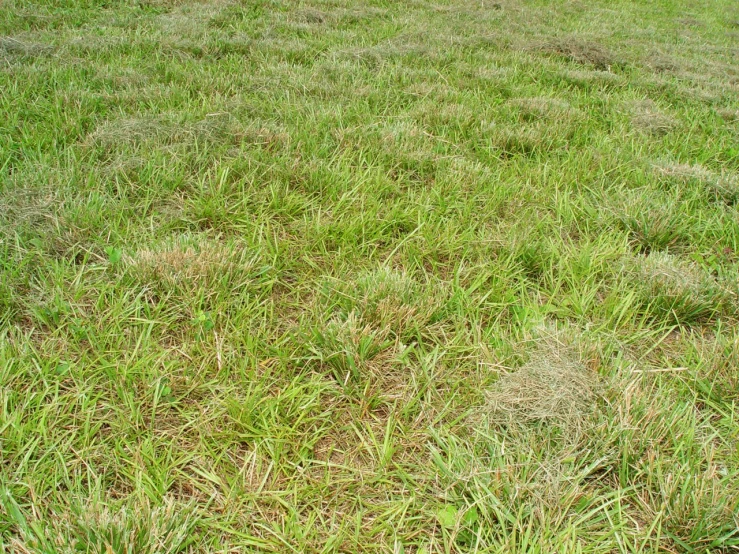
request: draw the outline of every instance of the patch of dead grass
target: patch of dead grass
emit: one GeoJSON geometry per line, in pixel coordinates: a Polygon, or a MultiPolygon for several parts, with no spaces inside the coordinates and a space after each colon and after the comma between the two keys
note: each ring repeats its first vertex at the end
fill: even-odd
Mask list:
{"type": "Polygon", "coordinates": [[[649,281],[655,281],[670,291],[678,292],[687,291],[693,294],[699,294],[701,288],[712,280],[698,266],[679,260],[676,256],[662,252],[653,252],[647,256],[634,258],[633,262],[636,270],[640,276],[649,281]]]}
{"type": "Polygon", "coordinates": [[[383,17],[387,14],[387,10],[380,8],[368,6],[361,6],[349,8],[340,8],[332,5],[329,9],[321,9],[314,7],[302,7],[288,14],[288,19],[300,25],[304,25],[308,27],[327,26],[334,25],[349,26],[364,23],[369,23],[371,20],[383,17]]]}
{"type": "Polygon", "coordinates": [[[649,56],[646,62],[648,67],[649,67],[654,71],[658,73],[676,73],[682,70],[683,66],[681,62],[668,54],[660,52],[652,52],[649,56]]]}
{"type": "Polygon", "coordinates": [[[600,70],[606,70],[610,71],[612,67],[622,66],[626,65],[624,60],[608,49],[597,42],[576,37],[563,37],[565,38],[552,39],[544,41],[534,45],[531,49],[557,55],[574,62],[584,65],[588,65],[600,70]]]}
{"type": "Polygon", "coordinates": [[[717,110],[717,114],[723,119],[729,122],[734,122],[739,121],[739,109],[724,108],[717,110]]]}
{"type": "Polygon", "coordinates": [[[516,371],[503,375],[497,383],[494,390],[487,395],[487,400],[493,421],[514,425],[553,424],[568,432],[582,430],[583,422],[593,410],[601,390],[598,376],[585,365],[570,349],[555,341],[548,339],[539,345],[529,361],[516,371]]]}
{"type": "Polygon", "coordinates": [[[192,510],[167,496],[158,507],[154,507],[146,500],[136,502],[113,511],[98,499],[88,501],[77,499],[73,501],[71,517],[34,521],[31,526],[21,526],[27,531],[12,540],[13,551],[24,553],[43,551],[58,551],[76,551],[82,546],[97,552],[112,552],[122,547],[124,551],[145,554],[157,552],[175,552],[185,548],[197,522],[197,517],[192,510]]]}
{"type": "Polygon", "coordinates": [[[85,146],[94,146],[107,151],[115,151],[127,146],[135,146],[154,145],[171,146],[179,144],[190,144],[199,141],[213,142],[238,141],[243,135],[243,130],[236,120],[227,113],[214,113],[199,121],[191,122],[178,122],[174,116],[136,117],[105,121],[89,134],[85,141],[85,146]]]}
{"type": "Polygon", "coordinates": [[[143,249],[128,257],[128,266],[146,275],[150,275],[174,282],[185,280],[191,281],[199,279],[214,271],[222,271],[228,268],[233,262],[233,252],[218,244],[213,244],[198,248],[184,245],[161,250],[143,249]]]}
{"type": "Polygon", "coordinates": [[[630,116],[632,125],[637,130],[650,134],[658,136],[664,135],[676,129],[679,124],[678,120],[672,116],[663,112],[652,99],[647,99],[640,101],[634,102],[629,105],[630,116]]]}
{"type": "Polygon", "coordinates": [[[647,312],[658,317],[667,317],[677,323],[687,325],[708,320],[727,309],[730,302],[730,293],[715,278],[693,262],[686,262],[669,253],[654,251],[645,256],[626,257],[622,263],[623,271],[637,292],[647,312]]]}
{"type": "Polygon", "coordinates": [[[265,266],[261,269],[257,269],[257,257],[247,249],[210,240],[190,240],[186,237],[155,249],[141,249],[123,257],[127,274],[136,284],[145,286],[153,301],[172,295],[177,298],[193,298],[200,294],[208,295],[226,283],[232,295],[252,286],[261,287],[265,266]]]}
{"type": "Polygon", "coordinates": [[[695,182],[716,199],[730,205],[736,204],[739,200],[739,176],[727,172],[717,174],[698,164],[689,164],[669,162],[665,162],[655,165],[655,169],[659,176],[665,180],[688,185],[695,182]]]}
{"type": "Polygon", "coordinates": [[[0,37],[0,58],[4,58],[8,61],[30,59],[41,56],[48,55],[54,51],[53,47],[46,44],[42,44],[33,42],[28,42],[12,37],[0,37]]]}
{"type": "Polygon", "coordinates": [[[693,28],[701,28],[706,27],[704,23],[695,17],[689,16],[685,16],[677,19],[677,23],[683,26],[693,28]]]}
{"type": "Polygon", "coordinates": [[[218,23],[225,15],[236,16],[236,4],[229,0],[213,0],[203,1],[181,0],[148,0],[149,4],[169,10],[158,15],[156,19],[159,28],[166,37],[191,37],[202,36],[207,28],[207,23],[218,23]]]}
{"type": "Polygon", "coordinates": [[[577,110],[569,103],[563,99],[544,97],[530,97],[526,98],[516,98],[508,101],[508,106],[519,113],[521,118],[527,122],[545,119],[550,120],[558,120],[571,118],[577,114],[577,110]]]}
{"type": "Polygon", "coordinates": [[[333,284],[327,299],[349,317],[354,314],[358,321],[376,331],[382,332],[383,337],[403,338],[416,327],[426,326],[440,307],[442,302],[442,291],[421,283],[411,277],[408,273],[385,267],[363,271],[351,282],[333,284]]]}
{"type": "Polygon", "coordinates": [[[576,69],[574,70],[567,70],[560,73],[561,77],[567,82],[579,88],[587,90],[593,89],[598,90],[610,90],[625,85],[625,80],[620,75],[604,70],[592,70],[576,69]]]}
{"type": "Polygon", "coordinates": [[[534,158],[552,152],[566,149],[574,131],[573,127],[566,124],[561,126],[553,125],[549,122],[536,121],[532,124],[516,127],[493,125],[489,127],[489,143],[492,148],[497,151],[502,159],[508,159],[520,157],[527,158],[534,158]]]}

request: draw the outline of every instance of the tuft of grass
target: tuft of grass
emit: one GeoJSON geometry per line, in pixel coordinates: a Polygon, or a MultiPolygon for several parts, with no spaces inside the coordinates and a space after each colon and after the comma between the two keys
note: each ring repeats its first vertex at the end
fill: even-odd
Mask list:
{"type": "Polygon", "coordinates": [[[736,204],[739,199],[739,179],[736,175],[729,173],[718,175],[702,166],[676,163],[666,163],[655,166],[662,178],[666,181],[688,186],[698,186],[704,188],[707,194],[716,200],[731,205],[736,204]]]}
{"type": "Polygon", "coordinates": [[[631,259],[624,263],[624,268],[632,287],[640,293],[641,301],[647,312],[660,319],[666,319],[680,325],[689,325],[708,320],[731,310],[730,305],[732,297],[727,289],[720,284],[715,278],[693,263],[681,261],[673,255],[662,252],[653,252],[646,256],[631,259]]]}
{"type": "Polygon", "coordinates": [[[84,550],[92,553],[117,552],[139,552],[143,553],[164,552],[172,553],[187,552],[197,540],[196,526],[199,520],[190,507],[180,505],[170,498],[165,500],[161,506],[152,507],[150,502],[144,502],[139,505],[121,508],[116,511],[109,508],[99,499],[89,502],[78,501],[71,503],[69,519],[46,522],[36,516],[29,519],[21,510],[13,498],[5,491],[4,505],[20,531],[20,536],[12,541],[9,546],[16,552],[24,553],[29,552],[51,553],[84,550]]]}
{"type": "Polygon", "coordinates": [[[597,41],[583,39],[575,36],[552,39],[546,41],[537,48],[542,51],[552,53],[574,62],[592,67],[598,70],[608,70],[625,65],[625,61],[597,41]]]}
{"type": "Polygon", "coordinates": [[[659,109],[655,102],[650,99],[642,101],[635,102],[629,107],[632,113],[631,120],[633,127],[638,130],[644,132],[659,136],[663,135],[675,130],[678,126],[678,121],[670,115],[659,109]]]}
{"type": "Polygon", "coordinates": [[[487,397],[493,419],[509,425],[551,424],[560,428],[562,432],[568,434],[579,431],[582,424],[595,409],[601,388],[598,377],[571,353],[555,337],[546,339],[537,345],[537,350],[531,354],[531,359],[518,369],[501,377],[494,389],[487,397]]]}

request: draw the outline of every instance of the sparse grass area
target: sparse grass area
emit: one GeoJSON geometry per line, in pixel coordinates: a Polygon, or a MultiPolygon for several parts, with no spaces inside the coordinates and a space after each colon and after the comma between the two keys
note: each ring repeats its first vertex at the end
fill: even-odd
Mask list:
{"type": "Polygon", "coordinates": [[[0,7],[0,343],[0,545],[10,552],[271,552],[448,554],[474,552],[730,552],[739,550],[739,57],[739,6],[731,0],[586,1],[502,0],[141,0],[2,0],[0,7]]]}

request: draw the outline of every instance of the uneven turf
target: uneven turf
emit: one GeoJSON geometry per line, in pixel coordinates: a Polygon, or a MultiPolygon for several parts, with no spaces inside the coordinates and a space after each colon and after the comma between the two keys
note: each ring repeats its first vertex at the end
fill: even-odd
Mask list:
{"type": "Polygon", "coordinates": [[[167,553],[176,552],[445,553],[492,552],[729,552],[739,549],[739,11],[736,1],[248,0],[236,1],[0,0],[0,547],[16,552],[167,553]]]}

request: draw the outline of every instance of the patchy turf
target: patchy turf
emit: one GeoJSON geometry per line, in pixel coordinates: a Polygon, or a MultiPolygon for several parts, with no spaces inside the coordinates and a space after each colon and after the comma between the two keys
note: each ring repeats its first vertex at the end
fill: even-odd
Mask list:
{"type": "Polygon", "coordinates": [[[478,552],[729,552],[739,550],[739,327],[739,69],[736,3],[478,0],[251,0],[191,1],[5,0],[0,13],[0,311],[0,543],[10,552],[385,552],[415,554],[478,552]]]}

